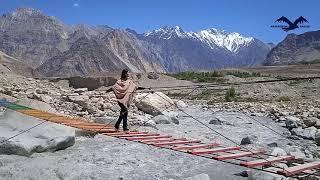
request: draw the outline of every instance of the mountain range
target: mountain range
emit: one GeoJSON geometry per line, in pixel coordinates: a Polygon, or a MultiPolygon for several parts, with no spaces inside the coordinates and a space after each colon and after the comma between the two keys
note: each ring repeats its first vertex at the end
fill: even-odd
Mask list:
{"type": "Polygon", "coordinates": [[[96,26],[76,25],[67,25],[54,17],[46,15],[38,10],[30,8],[20,8],[15,11],[10,13],[4,14],[0,17],[0,51],[10,56],[20,60],[24,65],[32,67],[32,74],[36,76],[59,77],[99,75],[118,72],[124,68],[128,68],[133,72],[175,72],[193,70],[209,70],[230,67],[249,67],[266,64],[265,60],[268,54],[274,45],[273,44],[265,43],[253,37],[247,37],[235,32],[229,32],[212,28],[199,31],[200,32],[186,32],[180,27],[164,27],[140,34],[131,29],[117,29],[103,25],[96,26]]]}
{"type": "Polygon", "coordinates": [[[268,55],[264,64],[267,65],[283,65],[301,63],[305,63],[320,62],[320,30],[316,31],[312,31],[304,33],[299,35],[293,34],[289,34],[285,39],[272,49],[268,55]]]}

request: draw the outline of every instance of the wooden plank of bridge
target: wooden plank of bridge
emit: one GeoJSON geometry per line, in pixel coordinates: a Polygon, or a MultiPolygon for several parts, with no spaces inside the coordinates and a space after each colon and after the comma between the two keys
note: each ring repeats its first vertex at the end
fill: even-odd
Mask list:
{"type": "Polygon", "coordinates": [[[114,137],[124,138],[127,137],[133,137],[148,136],[156,136],[161,134],[155,133],[147,133],[149,134],[145,133],[141,133],[139,134],[130,134],[116,135],[111,135],[114,137]]]}
{"type": "Polygon", "coordinates": [[[195,155],[204,154],[208,154],[220,152],[224,152],[236,150],[240,150],[240,147],[238,146],[233,146],[235,147],[231,147],[217,148],[212,149],[196,150],[190,151],[191,154],[197,154],[195,155]]]}
{"type": "Polygon", "coordinates": [[[152,145],[157,146],[162,146],[171,145],[184,144],[195,143],[199,143],[202,141],[198,140],[188,140],[184,141],[180,141],[168,142],[152,143],[152,145]]]}
{"type": "Polygon", "coordinates": [[[302,164],[300,165],[287,168],[286,168],[283,170],[282,170],[276,172],[282,175],[284,175],[288,177],[288,176],[292,176],[305,171],[308,170],[320,168],[320,161],[314,161],[316,162],[305,163],[307,164],[302,164]]]}
{"type": "Polygon", "coordinates": [[[27,114],[37,114],[42,113],[53,114],[51,113],[46,112],[42,111],[41,111],[34,109],[23,109],[19,110],[16,111],[27,114]]]}
{"type": "Polygon", "coordinates": [[[114,129],[102,129],[98,130],[94,129],[84,129],[82,130],[90,131],[96,133],[102,133],[100,134],[105,133],[111,133],[118,132],[114,129]]]}
{"type": "Polygon", "coordinates": [[[126,137],[125,139],[132,141],[139,141],[143,140],[156,139],[169,138],[173,136],[170,135],[160,135],[158,136],[141,137],[126,137]]]}
{"type": "Polygon", "coordinates": [[[174,150],[189,150],[203,148],[215,147],[221,145],[217,143],[213,143],[211,144],[198,145],[190,146],[181,146],[171,148],[174,150]]]}
{"type": "Polygon", "coordinates": [[[179,139],[173,138],[166,138],[162,139],[156,139],[142,140],[139,142],[150,144],[163,142],[167,142],[180,141],[185,141],[188,139],[184,138],[177,138],[179,139]]]}
{"type": "Polygon", "coordinates": [[[250,152],[243,152],[232,154],[223,155],[215,156],[212,157],[213,159],[218,160],[235,159],[236,158],[249,156],[254,155],[261,154],[265,152],[266,151],[252,151],[250,152]]]}
{"type": "Polygon", "coordinates": [[[76,125],[91,126],[108,126],[108,127],[112,125],[103,124],[93,123],[81,121],[78,122],[73,122],[65,124],[67,125],[75,125],[76,127],[76,125]]]}
{"type": "Polygon", "coordinates": [[[295,159],[295,157],[293,156],[279,156],[277,157],[272,157],[265,159],[253,160],[255,161],[241,162],[240,164],[241,166],[250,167],[255,167],[259,166],[270,165],[277,162],[285,161],[295,159]]]}
{"type": "Polygon", "coordinates": [[[131,131],[117,131],[119,132],[109,133],[102,133],[105,135],[111,136],[118,135],[133,134],[146,134],[149,132],[145,132],[131,131]]]}
{"type": "Polygon", "coordinates": [[[101,125],[92,126],[84,125],[68,125],[71,126],[83,129],[102,129],[100,128],[109,129],[116,129],[114,127],[101,125]]]}

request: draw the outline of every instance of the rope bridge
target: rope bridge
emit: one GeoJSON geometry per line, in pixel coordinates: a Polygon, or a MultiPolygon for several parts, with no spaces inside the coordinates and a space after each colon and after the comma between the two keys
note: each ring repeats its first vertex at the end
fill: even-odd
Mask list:
{"type": "MultiPolygon", "coordinates": [[[[290,155],[280,156],[275,156],[268,154],[264,149],[254,150],[249,150],[240,146],[226,146],[216,143],[204,143],[199,140],[183,138],[177,138],[168,134],[155,133],[138,131],[130,131],[126,132],[122,131],[116,131],[112,125],[89,122],[74,118],[63,116],[34,109],[9,102],[5,100],[0,100],[0,106],[16,111],[20,113],[44,120],[50,122],[56,123],[84,130],[130,141],[142,143],[160,148],[164,148],[206,158],[228,163],[261,171],[282,175],[288,177],[293,177],[310,176],[319,172],[320,165],[320,161],[307,162],[295,159],[295,157],[290,155]],[[276,165],[279,162],[288,164],[288,168],[281,168],[276,165]],[[268,167],[274,167],[271,171],[268,167]]],[[[9,141],[11,138],[1,142],[0,145],[9,141]]]]}

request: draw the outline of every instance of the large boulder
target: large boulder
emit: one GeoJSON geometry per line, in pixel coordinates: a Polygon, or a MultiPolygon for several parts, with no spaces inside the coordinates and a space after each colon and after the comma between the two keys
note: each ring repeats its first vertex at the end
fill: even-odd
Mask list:
{"type": "Polygon", "coordinates": [[[167,96],[164,93],[160,92],[156,92],[151,94],[147,93],[142,93],[137,95],[135,99],[135,104],[137,107],[139,109],[144,112],[155,116],[163,114],[163,111],[168,109],[169,108],[174,107],[174,102],[167,96]]]}
{"type": "Polygon", "coordinates": [[[69,101],[72,102],[76,103],[82,106],[86,106],[88,102],[89,98],[89,96],[85,95],[70,95],[72,96],[68,96],[69,101]]]}
{"type": "Polygon", "coordinates": [[[293,116],[290,116],[286,117],[286,119],[285,124],[288,129],[291,129],[296,128],[302,125],[302,121],[298,118],[293,116]]]}
{"type": "Polygon", "coordinates": [[[303,120],[304,124],[308,127],[315,126],[318,120],[318,118],[314,117],[309,117],[303,120]]]}
{"type": "Polygon", "coordinates": [[[0,114],[0,139],[1,145],[0,150],[0,154],[13,154],[25,156],[29,156],[35,152],[41,153],[39,152],[49,151],[51,152],[67,148],[75,143],[75,129],[61,125],[49,122],[45,122],[41,125],[41,120],[30,116],[24,115],[20,113],[10,110],[6,110],[0,114]],[[13,138],[9,139],[11,137],[20,133],[29,128],[33,127],[35,126],[37,127],[31,129],[27,132],[21,134],[13,138]]]}
{"type": "Polygon", "coordinates": [[[155,122],[157,124],[169,124],[173,123],[175,124],[179,124],[179,122],[176,118],[165,115],[160,115],[153,117],[151,120],[155,122]]]}
{"type": "Polygon", "coordinates": [[[294,135],[296,135],[305,139],[314,140],[315,140],[315,136],[317,132],[317,128],[316,128],[312,126],[312,127],[307,128],[303,129],[301,127],[292,129],[291,132],[294,135]]]}

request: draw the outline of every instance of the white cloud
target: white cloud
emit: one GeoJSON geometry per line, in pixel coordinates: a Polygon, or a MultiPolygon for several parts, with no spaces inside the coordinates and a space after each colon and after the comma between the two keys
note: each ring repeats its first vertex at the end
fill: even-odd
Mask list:
{"type": "Polygon", "coordinates": [[[78,7],[80,5],[78,3],[74,3],[73,5],[74,7],[78,7]]]}

